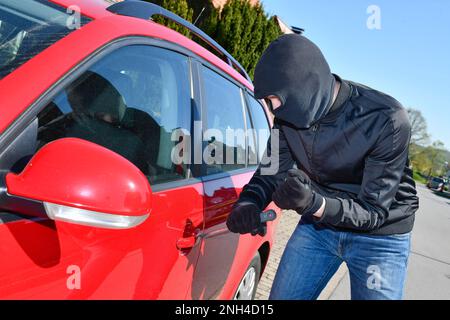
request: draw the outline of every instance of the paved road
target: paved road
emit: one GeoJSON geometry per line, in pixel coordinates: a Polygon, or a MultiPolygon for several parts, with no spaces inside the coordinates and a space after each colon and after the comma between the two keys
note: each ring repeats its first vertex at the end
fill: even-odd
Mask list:
{"type": "MultiPolygon", "coordinates": [[[[423,186],[419,184],[418,189],[420,200],[420,208],[417,214],[412,239],[412,250],[409,262],[408,272],[405,290],[405,300],[430,299],[450,299],[450,198],[441,197],[428,190],[423,186]]],[[[349,299],[350,295],[348,274],[347,271],[331,295],[329,299],[349,299]]]]}
{"type": "MultiPolygon", "coordinates": [[[[418,188],[420,200],[420,208],[418,212],[412,239],[412,247],[405,290],[405,299],[450,299],[450,198],[444,198],[433,193],[420,184],[418,188]]],[[[283,215],[275,237],[275,245],[269,262],[258,289],[256,299],[267,299],[274,276],[284,248],[300,217],[296,213],[287,211],[283,215]]],[[[350,290],[348,273],[344,264],[336,274],[322,293],[319,299],[350,299],[350,290]]]]}

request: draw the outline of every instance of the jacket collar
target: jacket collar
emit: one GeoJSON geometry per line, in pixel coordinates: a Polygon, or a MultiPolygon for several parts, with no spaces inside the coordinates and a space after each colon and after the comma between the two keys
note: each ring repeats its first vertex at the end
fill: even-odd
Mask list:
{"type": "Polygon", "coordinates": [[[345,80],[341,79],[338,75],[334,75],[337,81],[341,83],[339,91],[337,97],[335,101],[331,107],[327,115],[320,120],[319,122],[323,121],[321,120],[327,121],[331,120],[336,118],[336,117],[340,112],[342,108],[350,98],[352,91],[351,85],[345,80]]]}

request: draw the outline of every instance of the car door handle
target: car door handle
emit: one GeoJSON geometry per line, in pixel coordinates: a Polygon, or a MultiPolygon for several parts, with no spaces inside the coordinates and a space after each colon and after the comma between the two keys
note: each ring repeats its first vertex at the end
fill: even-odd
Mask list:
{"type": "Polygon", "coordinates": [[[182,238],[178,239],[176,245],[178,250],[184,250],[193,248],[196,244],[197,240],[197,237],[193,236],[189,236],[191,237],[182,238]]]}
{"type": "Polygon", "coordinates": [[[199,240],[203,235],[201,232],[201,230],[197,229],[194,234],[190,235],[192,236],[185,237],[178,239],[176,245],[178,250],[185,250],[190,249],[194,247],[200,242],[199,240]]]}

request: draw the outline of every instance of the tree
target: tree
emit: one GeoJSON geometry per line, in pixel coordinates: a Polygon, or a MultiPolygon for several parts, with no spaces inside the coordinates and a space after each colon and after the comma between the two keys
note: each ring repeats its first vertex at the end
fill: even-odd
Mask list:
{"type": "Polygon", "coordinates": [[[212,0],[187,0],[189,7],[193,9],[193,22],[197,22],[196,23],[197,26],[201,25],[205,19],[209,17],[213,11],[216,11],[211,1],[212,0]]]}
{"type": "Polygon", "coordinates": [[[412,108],[408,108],[407,111],[411,126],[411,137],[409,149],[409,153],[412,165],[415,170],[423,173],[428,172],[429,174],[433,170],[433,166],[431,158],[429,152],[434,148],[425,147],[429,141],[429,135],[427,131],[427,124],[425,119],[421,112],[421,111],[412,108]]]}
{"type": "Polygon", "coordinates": [[[219,16],[220,12],[216,9],[213,6],[208,13],[203,13],[202,15],[202,19],[199,23],[200,28],[206,33],[214,39],[216,39],[216,35],[219,21],[220,17],[219,16]]]}
{"type": "Polygon", "coordinates": [[[446,174],[445,163],[449,161],[449,154],[447,150],[445,150],[444,145],[441,141],[436,141],[429,145],[428,145],[430,137],[427,131],[427,124],[425,118],[419,110],[408,108],[407,110],[411,126],[411,132],[410,157],[414,170],[428,175],[428,177],[446,174]]]}
{"type": "MultiPolygon", "coordinates": [[[[192,22],[193,14],[193,9],[189,7],[188,2],[185,0],[148,0],[146,1],[151,2],[161,6],[170,11],[178,15],[187,21],[192,22]]],[[[190,37],[190,32],[185,28],[181,26],[162,17],[155,17],[154,21],[163,24],[187,37],[190,37]]]]}
{"type": "Polygon", "coordinates": [[[251,30],[251,36],[246,41],[246,46],[244,52],[246,56],[243,63],[243,67],[249,70],[249,74],[253,77],[255,67],[260,57],[265,49],[265,47],[261,44],[263,40],[263,35],[264,29],[266,25],[266,17],[262,6],[255,7],[255,18],[252,26],[249,26],[249,30],[251,30]]]}
{"type": "Polygon", "coordinates": [[[251,77],[253,77],[255,67],[260,57],[269,44],[282,34],[280,29],[274,19],[267,16],[261,4],[252,5],[246,0],[229,0],[225,5],[220,13],[206,20],[202,28],[221,45],[234,57],[238,60],[251,77]]]}
{"type": "Polygon", "coordinates": [[[427,151],[424,147],[423,150],[415,154],[414,158],[410,159],[413,167],[415,171],[422,173],[429,173],[429,171],[432,167],[432,164],[429,155],[428,156],[427,151]]]}
{"type": "Polygon", "coordinates": [[[425,119],[420,111],[412,108],[408,108],[407,110],[409,118],[411,125],[411,144],[420,145],[426,145],[429,141],[429,135],[427,131],[427,124],[425,119]]]}
{"type": "MultiPolygon", "coordinates": [[[[197,20],[196,25],[214,39],[238,61],[252,78],[257,63],[263,52],[269,44],[271,42],[281,35],[281,31],[274,19],[267,16],[261,4],[251,5],[248,0],[229,0],[221,10],[213,7],[210,0],[151,0],[155,3],[179,15],[188,21],[197,20]]],[[[155,21],[162,23],[187,36],[191,37],[186,29],[177,25],[162,18],[159,18],[155,21]]],[[[195,37],[192,39],[203,45],[204,43],[195,37]]]]}
{"type": "Polygon", "coordinates": [[[445,158],[444,143],[440,141],[436,141],[430,146],[426,150],[430,160],[430,167],[428,172],[428,176],[437,175],[441,175],[442,173],[443,164],[445,163],[445,158]]]}

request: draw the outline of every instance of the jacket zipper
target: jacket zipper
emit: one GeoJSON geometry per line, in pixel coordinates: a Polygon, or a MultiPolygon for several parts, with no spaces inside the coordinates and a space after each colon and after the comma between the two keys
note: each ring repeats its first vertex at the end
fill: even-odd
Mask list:
{"type": "Polygon", "coordinates": [[[314,148],[316,140],[318,133],[317,133],[320,127],[320,125],[318,124],[314,124],[312,128],[312,130],[314,133],[313,141],[311,149],[311,170],[314,176],[315,176],[315,180],[320,183],[320,179],[316,172],[315,163],[313,162],[314,154],[314,148]]]}

